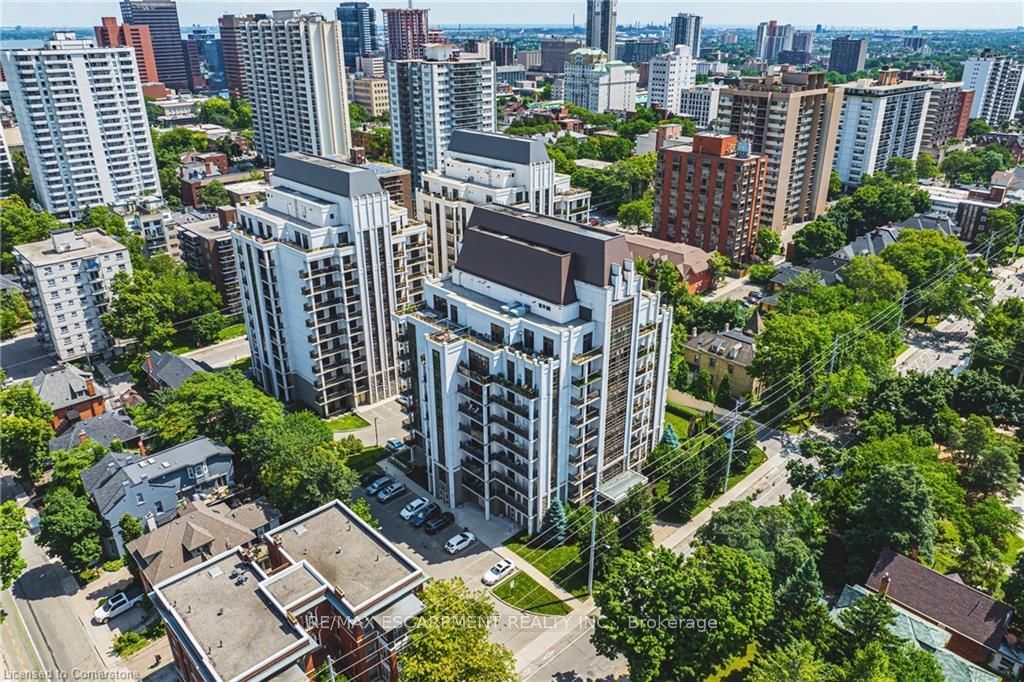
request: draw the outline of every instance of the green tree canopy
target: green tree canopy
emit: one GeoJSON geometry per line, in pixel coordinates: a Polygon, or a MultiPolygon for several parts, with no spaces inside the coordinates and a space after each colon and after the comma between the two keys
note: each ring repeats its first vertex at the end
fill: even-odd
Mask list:
{"type": "Polygon", "coordinates": [[[0,200],[0,265],[4,272],[11,272],[14,268],[13,246],[49,239],[50,231],[63,227],[58,220],[44,211],[35,211],[29,208],[19,196],[10,196],[0,200]]]}
{"type": "Polygon", "coordinates": [[[0,441],[3,445],[0,449],[0,459],[24,481],[31,483],[42,473],[42,465],[49,453],[49,442],[54,436],[52,408],[40,399],[29,383],[25,382],[0,388],[0,441]]]}
{"type": "Polygon", "coordinates": [[[48,546],[51,552],[60,557],[70,570],[75,571],[81,570],[100,558],[101,552],[97,534],[102,524],[90,507],[88,499],[76,495],[66,488],[58,487],[46,494],[44,509],[40,515],[40,529],[39,542],[48,546]]]}
{"type": "Polygon", "coordinates": [[[8,590],[28,565],[21,555],[22,538],[28,534],[28,527],[24,519],[24,509],[14,500],[8,500],[0,504],[0,590],[8,590]]]}

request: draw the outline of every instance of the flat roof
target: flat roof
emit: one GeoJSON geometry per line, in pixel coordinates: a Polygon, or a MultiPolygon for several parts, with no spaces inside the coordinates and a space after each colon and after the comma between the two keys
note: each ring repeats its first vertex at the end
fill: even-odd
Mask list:
{"type": "Polygon", "coordinates": [[[383,192],[375,173],[363,167],[324,157],[297,152],[289,152],[277,156],[274,177],[294,182],[337,195],[351,197],[383,192]]]}
{"type": "Polygon", "coordinates": [[[280,605],[287,607],[298,599],[314,592],[324,586],[320,579],[311,572],[307,564],[301,563],[272,576],[264,583],[264,587],[280,605]]]}
{"type": "Polygon", "coordinates": [[[183,630],[184,639],[198,656],[204,657],[220,678],[226,680],[234,679],[264,660],[301,650],[305,646],[315,645],[296,624],[291,623],[284,612],[270,601],[259,585],[265,577],[237,552],[231,552],[156,586],[154,590],[163,601],[175,625],[183,630]]]}
{"type": "Polygon", "coordinates": [[[208,239],[215,239],[230,238],[230,229],[226,228],[220,226],[220,222],[218,217],[208,218],[210,219],[179,223],[179,231],[187,231],[208,239]]]}
{"type": "Polygon", "coordinates": [[[59,252],[54,249],[52,236],[40,241],[13,246],[14,250],[34,266],[41,266],[93,257],[127,249],[125,246],[99,229],[91,229],[76,233],[78,238],[73,242],[83,246],[59,252]]]}
{"type": "Polygon", "coordinates": [[[425,579],[421,568],[339,501],[329,503],[269,532],[267,536],[277,542],[294,564],[305,561],[332,586],[341,591],[343,601],[355,613],[370,605],[373,599],[390,591],[400,584],[412,585],[425,579]]]}

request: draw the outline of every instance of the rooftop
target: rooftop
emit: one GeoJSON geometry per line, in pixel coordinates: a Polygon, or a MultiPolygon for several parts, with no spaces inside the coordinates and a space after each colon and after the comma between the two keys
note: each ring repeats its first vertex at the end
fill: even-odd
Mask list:
{"type": "Polygon", "coordinates": [[[409,589],[425,579],[422,570],[398,549],[344,505],[335,501],[312,511],[268,533],[268,538],[278,543],[292,563],[306,561],[331,585],[339,589],[346,607],[355,615],[373,608],[399,586],[409,589]]]}
{"type": "Polygon", "coordinates": [[[754,359],[756,342],[753,337],[740,330],[727,330],[721,332],[709,331],[703,331],[688,339],[685,346],[696,351],[712,354],[732,361],[743,366],[749,366],[754,359]]]}
{"type": "Polygon", "coordinates": [[[711,254],[695,246],[682,243],[677,243],[638,234],[626,234],[625,236],[629,249],[634,260],[645,259],[667,260],[676,266],[682,276],[687,279],[691,276],[706,272],[711,254]]]}
{"type": "Polygon", "coordinates": [[[277,156],[274,178],[287,180],[337,195],[351,197],[384,192],[375,174],[367,168],[323,157],[297,152],[289,152],[277,156]]]}
{"type": "Polygon", "coordinates": [[[550,159],[543,141],[495,133],[456,129],[452,133],[448,148],[449,152],[466,154],[499,160],[523,165],[548,162],[550,159]]]}
{"type": "Polygon", "coordinates": [[[297,624],[290,621],[286,612],[261,585],[267,577],[238,551],[232,551],[191,569],[155,586],[156,602],[165,620],[196,658],[203,659],[220,679],[229,680],[241,677],[247,671],[268,660],[279,660],[282,667],[293,662],[301,652],[311,650],[318,645],[297,624]]]}
{"type": "Polygon", "coordinates": [[[74,366],[62,364],[46,368],[34,376],[31,383],[33,389],[43,402],[48,403],[55,411],[72,406],[97,397],[101,399],[107,395],[107,391],[95,382],[92,374],[74,366]]]}
{"type": "Polygon", "coordinates": [[[107,448],[116,440],[125,443],[138,439],[140,434],[129,418],[121,416],[112,412],[105,412],[95,417],[77,423],[50,441],[49,446],[50,451],[71,449],[85,440],[91,440],[107,448]]]}
{"type": "Polygon", "coordinates": [[[31,264],[36,267],[88,258],[119,251],[126,251],[126,247],[99,229],[92,229],[72,234],[70,229],[54,231],[49,239],[14,246],[14,251],[19,254],[31,264]]]}
{"type": "Polygon", "coordinates": [[[1013,614],[1011,607],[960,581],[941,574],[899,553],[886,549],[881,554],[866,582],[866,586],[877,592],[883,591],[890,600],[919,614],[925,618],[992,650],[998,650],[1006,636],[1008,623],[1013,614]]]}
{"type": "Polygon", "coordinates": [[[151,350],[147,355],[142,364],[142,368],[148,377],[158,384],[173,389],[179,388],[187,379],[196,374],[206,371],[204,367],[194,360],[170,352],[151,350]]]}

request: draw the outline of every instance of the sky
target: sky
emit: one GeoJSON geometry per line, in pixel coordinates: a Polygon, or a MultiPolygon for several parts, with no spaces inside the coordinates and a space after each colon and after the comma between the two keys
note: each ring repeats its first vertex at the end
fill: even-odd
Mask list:
{"type": "MultiPolygon", "coordinates": [[[[667,23],[669,17],[681,11],[703,15],[705,25],[753,26],[761,21],[772,19],[801,26],[814,26],[817,22],[827,26],[905,28],[916,24],[923,28],[1011,28],[1024,25],[1024,3],[1020,0],[903,0],[895,2],[883,0],[820,0],[816,2],[777,0],[719,0],[712,2],[681,2],[677,0],[619,0],[619,24],[643,23],[667,23]]],[[[430,8],[430,24],[568,25],[585,23],[585,0],[570,2],[558,0],[416,0],[415,6],[430,8]]],[[[120,17],[117,0],[0,0],[0,26],[92,26],[102,16],[120,17]]],[[[228,13],[241,14],[290,8],[331,14],[338,3],[294,0],[178,0],[180,22],[183,27],[193,24],[214,25],[218,16],[228,13]]],[[[371,2],[377,8],[406,6],[403,0],[371,2]]]]}

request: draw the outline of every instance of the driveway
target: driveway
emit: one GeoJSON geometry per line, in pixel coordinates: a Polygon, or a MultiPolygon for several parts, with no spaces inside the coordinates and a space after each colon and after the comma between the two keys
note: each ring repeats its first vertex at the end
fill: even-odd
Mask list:
{"type": "Polygon", "coordinates": [[[81,622],[92,644],[104,659],[106,668],[122,666],[123,661],[113,650],[113,642],[121,633],[139,628],[154,613],[148,612],[138,605],[102,624],[94,622],[93,615],[101,600],[128,589],[133,586],[134,580],[126,567],[111,573],[102,573],[100,577],[76,592],[70,597],[73,609],[81,622]]]}
{"type": "Polygon", "coordinates": [[[407,431],[402,425],[405,415],[401,406],[393,399],[358,410],[358,414],[370,424],[366,427],[350,431],[334,432],[336,441],[352,435],[358,438],[367,446],[381,446],[393,437],[403,441],[407,435],[407,431]]]}

